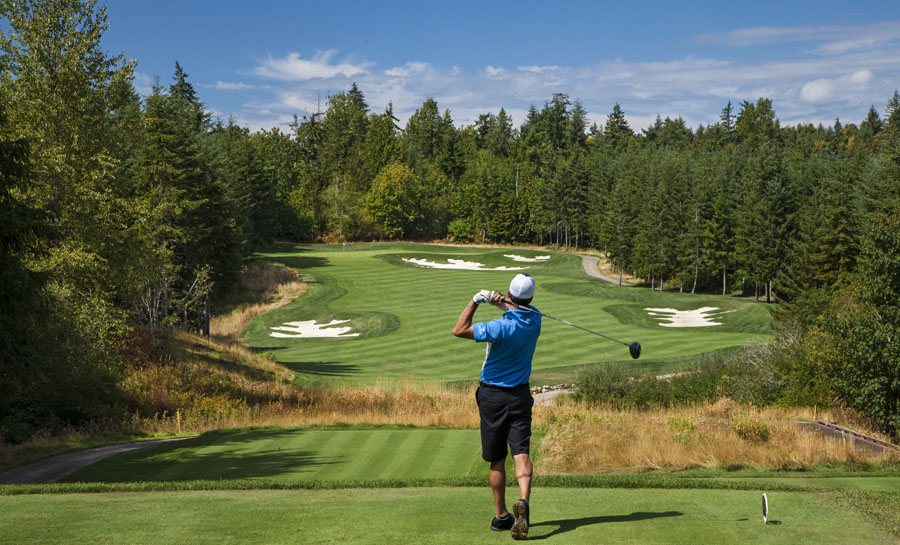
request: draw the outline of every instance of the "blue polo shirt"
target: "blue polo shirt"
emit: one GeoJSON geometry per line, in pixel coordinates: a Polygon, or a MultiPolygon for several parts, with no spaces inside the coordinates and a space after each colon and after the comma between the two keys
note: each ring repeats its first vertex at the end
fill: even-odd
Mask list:
{"type": "Polygon", "coordinates": [[[541,327],[541,315],[523,310],[507,310],[500,319],[472,324],[475,342],[487,342],[485,361],[483,365],[480,380],[485,383],[503,387],[514,387],[528,382],[531,374],[532,360],[541,327]]]}

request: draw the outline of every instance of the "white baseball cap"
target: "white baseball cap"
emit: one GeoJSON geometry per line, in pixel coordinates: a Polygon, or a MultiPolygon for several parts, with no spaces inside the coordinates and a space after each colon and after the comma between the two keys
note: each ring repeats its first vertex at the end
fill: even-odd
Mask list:
{"type": "Polygon", "coordinates": [[[520,273],[513,278],[510,284],[509,291],[510,295],[519,299],[529,299],[533,298],[535,283],[534,279],[529,275],[520,273]]]}

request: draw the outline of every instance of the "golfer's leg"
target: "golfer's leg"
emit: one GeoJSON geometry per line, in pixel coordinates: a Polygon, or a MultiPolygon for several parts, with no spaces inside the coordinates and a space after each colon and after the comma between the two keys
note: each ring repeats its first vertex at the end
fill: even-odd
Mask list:
{"type": "Polygon", "coordinates": [[[520,498],[527,500],[531,499],[530,498],[531,483],[533,471],[533,466],[528,453],[514,455],[516,476],[520,490],[520,498]]]}
{"type": "Polygon", "coordinates": [[[495,501],[497,513],[497,517],[503,517],[508,513],[505,502],[505,483],[506,479],[505,466],[505,458],[501,460],[492,462],[491,461],[489,478],[495,501]]]}

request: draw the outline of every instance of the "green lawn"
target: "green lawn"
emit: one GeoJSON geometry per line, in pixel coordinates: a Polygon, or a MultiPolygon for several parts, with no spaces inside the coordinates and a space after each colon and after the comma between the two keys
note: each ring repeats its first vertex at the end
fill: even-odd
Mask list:
{"type": "MultiPolygon", "coordinates": [[[[493,502],[487,483],[487,464],[480,460],[478,430],[356,426],[352,427],[259,428],[211,432],[192,440],[112,457],[77,472],[61,484],[0,487],[0,532],[4,543],[328,543],[508,543],[509,535],[487,530],[493,502]]],[[[822,467],[805,472],[767,472],[749,468],[736,471],[706,470],[595,475],[546,475],[541,472],[540,449],[537,445],[530,539],[550,539],[557,543],[742,543],[790,544],[889,543],[900,534],[900,475],[894,466],[859,468],[822,467]],[[770,525],[761,524],[760,492],[766,491],[770,501],[770,525]]],[[[517,492],[512,470],[508,472],[508,498],[515,499],[517,492]]]]}
{"type": "MultiPolygon", "coordinates": [[[[449,331],[470,297],[480,289],[506,290],[514,271],[469,271],[426,269],[401,261],[404,256],[443,262],[448,258],[461,258],[491,266],[526,266],[537,282],[534,305],[544,312],[627,342],[639,341],[644,349],[640,360],[631,360],[626,347],[546,319],[534,360],[534,383],[571,380],[579,366],[615,361],[629,361],[637,373],[669,371],[693,362],[700,354],[770,338],[771,322],[766,305],[729,297],[652,292],[648,289],[619,287],[585,275],[579,255],[514,249],[492,249],[411,244],[369,244],[337,245],[277,245],[260,256],[296,269],[310,283],[307,294],[286,306],[251,321],[243,334],[256,350],[267,351],[296,372],[310,376],[365,380],[375,377],[415,376],[450,381],[476,379],[484,356],[484,346],[454,338],[449,331]],[[359,337],[331,339],[281,339],[270,336],[271,328],[288,322],[316,319],[319,323],[347,319],[359,337]],[[642,309],[646,307],[690,310],[706,306],[735,311],[721,316],[722,326],[694,328],[663,328],[642,309]],[[517,263],[502,256],[513,253],[521,256],[552,255],[546,263],[517,263]]],[[[476,313],[476,322],[500,316],[499,310],[487,306],[476,313]]]]}
{"type": "Polygon", "coordinates": [[[195,439],[112,457],[89,466],[69,476],[66,480],[72,482],[176,481],[232,479],[261,479],[283,481],[352,481],[487,476],[487,464],[480,458],[480,436],[478,430],[421,428],[375,428],[356,427],[347,429],[283,428],[264,428],[207,433],[195,439]]]}
{"type": "MultiPolygon", "coordinates": [[[[479,488],[411,488],[393,489],[269,490],[0,496],[0,532],[4,543],[55,544],[60,543],[175,544],[236,543],[257,544],[305,543],[428,544],[510,543],[509,533],[491,532],[488,527],[492,511],[491,493],[486,486],[479,488]]],[[[536,488],[532,497],[532,524],[529,539],[564,544],[758,544],[822,545],[856,543],[879,544],[896,542],[860,515],[839,507],[830,494],[795,492],[770,493],[770,525],[762,524],[759,493],[754,491],[536,488]]]]}

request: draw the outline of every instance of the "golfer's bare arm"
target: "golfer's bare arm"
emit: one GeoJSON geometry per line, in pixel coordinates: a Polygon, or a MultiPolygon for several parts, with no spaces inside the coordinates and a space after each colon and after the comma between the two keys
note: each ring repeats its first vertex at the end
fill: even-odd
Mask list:
{"type": "Polygon", "coordinates": [[[472,325],[472,320],[478,305],[470,300],[469,302],[458,318],[452,332],[457,337],[469,339],[474,339],[474,333],[472,325]]]}
{"type": "MultiPolygon", "coordinates": [[[[472,301],[470,301],[460,315],[453,329],[453,334],[459,338],[474,339],[474,331],[472,325],[472,321],[474,314],[479,306],[472,301]]],[[[499,292],[495,292],[495,296],[491,304],[503,310],[507,310],[508,306],[501,302],[503,298],[499,292]]]]}

